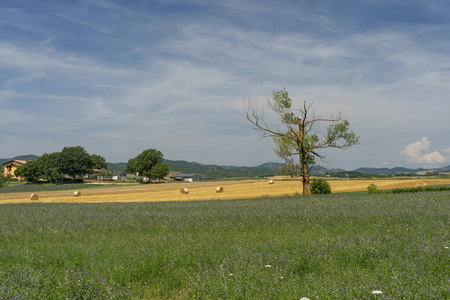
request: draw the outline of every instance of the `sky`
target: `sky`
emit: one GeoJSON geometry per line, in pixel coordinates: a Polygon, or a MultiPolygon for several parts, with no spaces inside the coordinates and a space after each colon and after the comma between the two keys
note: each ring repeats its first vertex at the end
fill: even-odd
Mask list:
{"type": "Polygon", "coordinates": [[[450,2],[443,0],[279,0],[225,0],[217,1],[195,0],[81,0],[73,1],[46,0],[0,0],[0,158],[10,158],[19,155],[59,152],[66,146],[83,146],[88,153],[102,155],[108,162],[125,162],[147,149],[158,149],[168,159],[221,165],[256,166],[266,162],[282,162],[273,152],[274,144],[270,138],[262,138],[245,117],[242,101],[250,99],[263,109],[271,126],[279,126],[266,106],[273,90],[286,89],[296,108],[311,102],[315,114],[324,118],[340,112],[349,122],[351,130],[360,137],[360,144],[346,150],[328,149],[323,152],[328,158],[318,163],[328,168],[389,167],[436,168],[450,165],[450,2]]]}

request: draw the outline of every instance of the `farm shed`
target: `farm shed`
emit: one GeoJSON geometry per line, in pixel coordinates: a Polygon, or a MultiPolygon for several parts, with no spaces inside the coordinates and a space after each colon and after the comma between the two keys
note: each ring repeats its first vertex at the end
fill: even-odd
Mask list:
{"type": "Polygon", "coordinates": [[[14,172],[16,171],[17,167],[24,165],[27,162],[24,160],[12,160],[5,163],[4,164],[4,175],[5,177],[10,176],[13,178],[17,178],[21,180],[25,179],[24,178],[15,176],[14,172]]]}
{"type": "Polygon", "coordinates": [[[201,180],[201,179],[200,175],[196,174],[176,174],[170,176],[171,179],[176,181],[193,182],[200,182],[201,180]]]}

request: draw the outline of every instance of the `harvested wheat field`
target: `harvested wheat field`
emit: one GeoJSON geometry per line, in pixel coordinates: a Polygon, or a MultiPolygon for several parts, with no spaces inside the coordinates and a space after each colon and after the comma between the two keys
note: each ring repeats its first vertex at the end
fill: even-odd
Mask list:
{"type": "MultiPolygon", "coordinates": [[[[80,196],[74,197],[74,190],[46,192],[38,192],[38,200],[30,201],[30,193],[0,194],[0,204],[13,203],[24,203],[81,202],[87,203],[106,202],[144,202],[177,201],[216,200],[238,199],[264,197],[272,197],[301,194],[302,186],[300,181],[276,181],[271,185],[266,179],[256,181],[234,181],[189,183],[179,183],[121,186],[108,188],[88,189],[82,191],[80,196]],[[181,193],[181,189],[188,189],[188,193],[181,193]],[[218,187],[222,188],[222,192],[217,192],[218,187]]],[[[333,193],[359,191],[365,191],[370,183],[377,184],[379,190],[388,189],[450,184],[450,179],[407,179],[403,180],[329,180],[333,193]]]]}

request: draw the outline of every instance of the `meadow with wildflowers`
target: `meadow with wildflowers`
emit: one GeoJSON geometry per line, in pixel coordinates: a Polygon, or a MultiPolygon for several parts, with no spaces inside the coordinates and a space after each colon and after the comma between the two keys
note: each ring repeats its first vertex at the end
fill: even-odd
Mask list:
{"type": "Polygon", "coordinates": [[[113,203],[46,203],[6,204],[0,206],[0,299],[310,299],[450,299],[450,191],[437,191],[396,194],[368,194],[363,192],[310,196],[297,196],[220,201],[113,203]]]}

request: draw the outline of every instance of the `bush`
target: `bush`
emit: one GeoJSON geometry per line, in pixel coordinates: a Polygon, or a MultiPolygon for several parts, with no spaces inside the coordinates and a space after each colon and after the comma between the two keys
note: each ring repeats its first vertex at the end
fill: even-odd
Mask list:
{"type": "Polygon", "coordinates": [[[328,182],[322,179],[313,179],[312,182],[311,188],[311,192],[314,194],[331,194],[331,188],[328,182]]]}
{"type": "Polygon", "coordinates": [[[0,188],[6,187],[7,185],[6,178],[4,178],[3,174],[0,174],[0,188]]]}
{"type": "Polygon", "coordinates": [[[381,191],[377,189],[377,185],[376,185],[372,183],[373,184],[371,184],[367,187],[368,191],[368,194],[377,194],[381,193],[381,191]]]}

